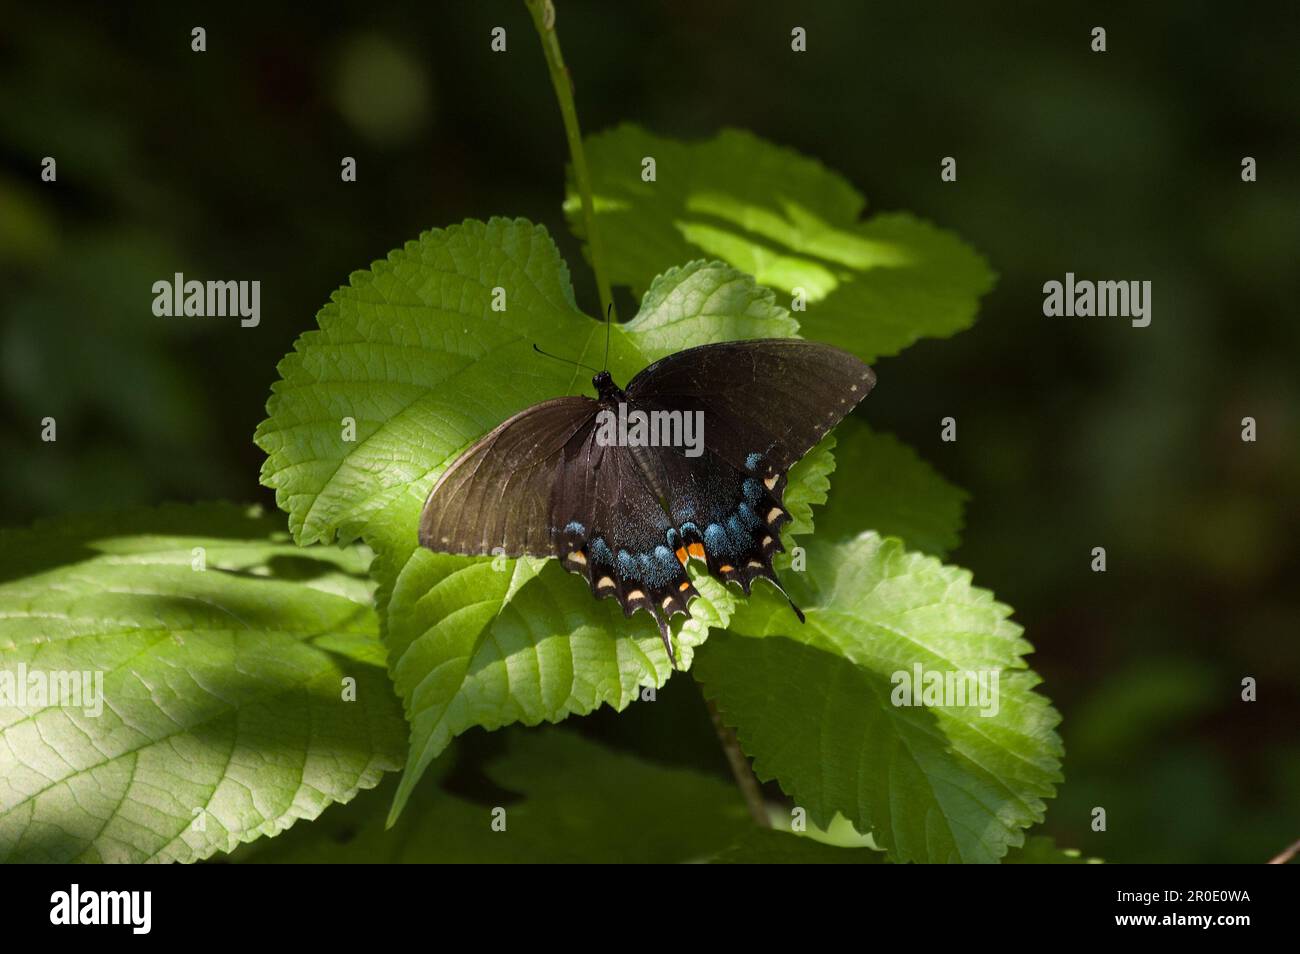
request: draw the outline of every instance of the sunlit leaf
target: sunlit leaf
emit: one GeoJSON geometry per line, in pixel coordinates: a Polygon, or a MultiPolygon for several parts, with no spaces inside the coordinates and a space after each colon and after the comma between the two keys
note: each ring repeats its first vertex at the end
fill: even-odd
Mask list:
{"type": "Polygon", "coordinates": [[[970,583],[970,573],[905,549],[899,541],[869,533],[845,543],[826,544],[814,537],[807,550],[808,572],[789,576],[787,586],[808,617],[802,626],[780,599],[758,598],[737,606],[728,631],[715,634],[697,656],[695,673],[738,736],[760,779],[775,779],[817,825],[825,827],[837,811],[899,861],[994,862],[1024,839],[1023,829],[1043,819],[1044,803],[1060,780],[1061,743],[1054,730],[1059,718],[1046,699],[1032,690],[1040,681],[1022,659],[1030,649],[1004,606],[970,583]],[[925,699],[926,705],[898,705],[897,686],[910,683],[917,666],[924,673],[985,674],[989,697],[925,699]]]}
{"type": "Polygon", "coordinates": [[[360,548],[296,547],[276,519],[231,506],[215,504],[63,519],[0,534],[0,699],[24,677],[30,689],[43,681],[81,692],[0,704],[0,861],[194,861],[314,817],[332,802],[345,802],[400,765],[406,726],[386,675],[366,571],[369,555],[360,548]]]}
{"type": "MultiPolygon", "coordinates": [[[[865,200],[847,181],[818,162],[741,130],[725,129],[712,138],[691,144],[656,135],[629,123],[586,138],[596,212],[613,281],[643,292],[663,270],[692,258],[722,259],[778,292],[781,303],[792,306],[798,289],[808,308],[796,314],[804,337],[850,349],[867,361],[893,354],[922,337],[945,337],[971,326],[981,296],[992,288],[994,277],[985,260],[956,236],[905,213],[880,213],[863,220],[865,200]],[[655,181],[643,179],[644,159],[655,159],[655,181]]],[[[565,207],[572,230],[585,238],[579,198],[571,178],[565,207]]]]}
{"type": "MultiPolygon", "coordinates": [[[[494,219],[426,233],[338,290],[317,318],[321,329],[304,334],[284,362],[256,440],[269,455],[263,472],[301,541],[361,536],[378,551],[375,564],[392,674],[412,728],[408,769],[395,804],[395,816],[420,774],[454,736],[470,727],[553,721],[606,704],[624,708],[642,686],[661,685],[672,671],[655,627],[644,614],[627,621],[613,601],[594,601],[583,583],[552,561],[469,558],[435,554],[417,547],[417,524],[424,499],[437,476],[463,449],[513,413],[558,394],[591,393],[587,372],[535,355],[534,341],[594,365],[603,360],[606,327],[577,311],[566,268],[545,230],[525,222],[494,219]],[[356,423],[355,441],[345,440],[344,419],[356,423]]],[[[638,316],[611,332],[609,367],[622,385],[648,363],[685,346],[741,337],[793,334],[798,327],[765,290],[724,264],[693,263],[667,271],[648,291],[638,316]]],[[[700,597],[676,637],[680,662],[686,667],[711,626],[724,625],[738,594],[700,575],[700,597]]],[[[795,475],[788,491],[796,517],[824,492],[830,455],[825,449],[795,475]]]]}

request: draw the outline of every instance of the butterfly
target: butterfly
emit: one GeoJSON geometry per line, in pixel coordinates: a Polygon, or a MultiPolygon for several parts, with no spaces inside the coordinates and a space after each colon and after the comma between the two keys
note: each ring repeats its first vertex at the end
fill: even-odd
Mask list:
{"type": "MultiPolygon", "coordinates": [[[[442,473],[426,499],[419,526],[419,543],[430,550],[455,554],[556,557],[570,571],[584,576],[595,598],[616,598],[628,617],[642,608],[655,620],[674,669],[677,665],[669,623],[699,595],[686,570],[691,560],[701,561],[714,578],[739,585],[748,596],[755,579],[766,579],[785,593],[772,567],[773,555],[784,550],[779,532],[791,519],[782,500],[789,469],[865,397],[875,384],[874,371],[852,354],[828,345],[799,339],[753,339],[703,345],[674,353],[646,367],[621,389],[605,369],[591,379],[597,397],[565,396],[545,401],[513,415],[475,443],[442,473]],[[638,433],[636,426],[612,427],[619,420],[651,422],[638,433]]],[[[802,623],[803,613],[789,601],[802,623]]]]}

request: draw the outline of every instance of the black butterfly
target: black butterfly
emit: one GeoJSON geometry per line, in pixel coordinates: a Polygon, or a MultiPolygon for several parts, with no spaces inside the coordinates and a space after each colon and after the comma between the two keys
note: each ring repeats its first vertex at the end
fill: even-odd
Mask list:
{"type": "Polygon", "coordinates": [[[711,576],[741,585],[747,595],[754,579],[764,577],[781,589],[772,567],[773,553],[783,550],[779,531],[790,519],[781,502],[788,469],[864,398],[876,382],[874,372],[854,355],[828,345],[796,339],[759,339],[710,344],[678,352],[649,365],[621,390],[604,370],[592,379],[598,397],[565,396],[540,403],[511,417],[472,446],[443,473],[428,496],[420,521],[419,542],[430,550],[455,554],[559,557],[569,571],[585,574],[594,597],[616,597],[628,617],[641,608],[654,617],[674,667],[676,663],[668,621],[698,595],[685,570],[690,557],[704,561],[711,576]],[[682,446],[624,446],[601,439],[602,410],[617,415],[621,403],[626,411],[703,412],[703,453],[691,457],[682,446]]]}

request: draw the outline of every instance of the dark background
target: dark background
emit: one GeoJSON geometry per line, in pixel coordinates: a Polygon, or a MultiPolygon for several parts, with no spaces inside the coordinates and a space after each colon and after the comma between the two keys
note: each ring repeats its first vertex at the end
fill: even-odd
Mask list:
{"type": "MultiPolygon", "coordinates": [[[[1066,779],[1045,826],[1062,843],[1114,861],[1264,861],[1300,835],[1300,645],[1296,594],[1300,565],[1300,346],[1298,318],[1300,23],[1295,4],[906,4],[604,3],[560,0],[558,26],[587,132],[628,119],[685,139],[737,125],[821,159],[865,191],[872,209],[908,209],[958,233],[986,254],[1001,277],[973,330],[882,361],[882,385],[859,413],[906,440],[972,496],[959,562],[1013,607],[1038,651],[1031,659],[1064,717],[1066,779]],[[1043,318],[1041,285],[1069,271],[1082,278],[1152,280],[1153,324],[1043,318]],[[938,420],[958,418],[958,443],[940,443],[938,420]],[[939,182],[939,159],[957,157],[958,183],[939,182]],[[808,53],[790,53],[791,26],[808,29],[808,53]],[[1258,678],[1260,702],[1240,702],[1242,677],[1258,678]],[[1090,52],[1090,29],[1107,27],[1108,53],[1090,52]],[[1092,547],[1107,547],[1108,572],[1089,571],[1092,547]],[[1089,830],[1091,807],[1107,808],[1109,831],[1089,830]],[[1241,182],[1240,159],[1257,158],[1259,182],[1241,182]],[[1258,442],[1239,440],[1244,415],[1258,420],[1258,442]]],[[[138,4],[131,15],[93,5],[0,5],[0,502],[5,526],[72,511],[160,500],[273,500],[256,482],[262,456],[251,441],[279,360],[346,276],[428,228],[500,213],[546,223],[573,269],[580,304],[597,313],[594,283],[562,218],[565,139],[536,38],[521,2],[243,6],[243,13],[138,4]],[[262,280],[262,325],[154,318],[151,285],[179,271],[201,278],[262,280]],[[339,159],[357,157],[359,182],[340,183],[339,159]],[[508,54],[490,53],[489,30],[507,27],[508,54]],[[58,419],[58,443],[39,441],[42,417],[58,419]],[[39,181],[44,155],[58,159],[58,183],[39,181]],[[208,52],[190,52],[190,28],[206,27],[208,52]]],[[[582,729],[670,760],[724,770],[690,680],[672,680],[656,705],[587,719],[582,729]]],[[[462,751],[494,744],[480,732],[462,751]]]]}

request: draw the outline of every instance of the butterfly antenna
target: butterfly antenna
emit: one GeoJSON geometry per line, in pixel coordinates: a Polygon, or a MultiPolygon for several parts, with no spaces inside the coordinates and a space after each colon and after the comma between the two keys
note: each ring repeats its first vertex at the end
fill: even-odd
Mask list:
{"type": "Polygon", "coordinates": [[[607,315],[606,322],[607,328],[605,353],[604,362],[604,370],[608,370],[608,362],[610,344],[610,340],[612,324],[612,314],[613,304],[611,301],[607,307],[607,315]]]}
{"type": "Polygon", "coordinates": [[[565,358],[548,352],[542,349],[535,343],[531,346],[538,353],[544,356],[580,367],[594,372],[599,374],[600,369],[595,369],[590,366],[572,359],[565,358]]]}

